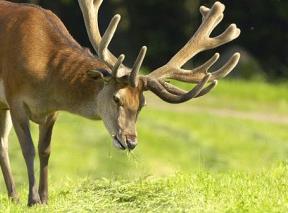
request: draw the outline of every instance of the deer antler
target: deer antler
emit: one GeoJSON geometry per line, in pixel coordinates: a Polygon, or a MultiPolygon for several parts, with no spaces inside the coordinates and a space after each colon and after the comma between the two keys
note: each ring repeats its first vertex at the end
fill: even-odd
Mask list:
{"type": "MultiPolygon", "coordinates": [[[[144,84],[144,89],[152,91],[162,99],[171,103],[181,103],[190,99],[204,95],[216,86],[217,80],[224,77],[232,71],[239,61],[240,53],[235,53],[222,68],[210,74],[208,72],[209,68],[217,61],[220,55],[217,53],[202,65],[192,70],[186,70],[181,68],[186,62],[202,51],[215,48],[233,40],[240,35],[240,31],[235,24],[231,24],[223,33],[216,37],[211,38],[210,35],[214,28],[220,23],[224,16],[223,14],[225,6],[219,2],[215,2],[211,9],[203,6],[199,8],[203,18],[201,25],[194,35],[180,51],[173,56],[167,64],[155,70],[147,76],[139,77],[144,84]],[[189,93],[165,82],[166,78],[191,83],[198,83],[189,93]],[[205,88],[205,84],[212,81],[212,83],[205,88]]],[[[124,54],[120,55],[118,59],[108,50],[108,46],[112,39],[120,20],[121,16],[117,14],[112,19],[102,38],[98,26],[98,12],[103,0],[78,0],[80,7],[82,11],[87,31],[91,42],[98,55],[112,70],[112,77],[117,78],[129,75],[128,82],[132,87],[137,87],[137,74],[140,68],[146,53],[146,46],[142,47],[132,69],[125,67],[122,63],[125,57],[124,54]]]]}
{"type": "Polygon", "coordinates": [[[113,37],[121,18],[119,14],[114,15],[109,24],[102,38],[101,36],[98,24],[98,12],[103,0],[78,0],[83,16],[89,39],[93,47],[97,53],[100,59],[102,59],[112,70],[112,77],[117,78],[125,76],[130,75],[128,82],[131,86],[136,86],[136,77],[138,72],[140,68],[146,53],[146,47],[142,47],[132,69],[125,66],[122,63],[126,55],[121,54],[118,59],[109,51],[108,47],[113,37]]]}
{"type": "Polygon", "coordinates": [[[98,12],[103,0],[78,0],[82,13],[90,42],[100,58],[106,62],[112,69],[115,64],[116,64],[117,60],[117,58],[108,50],[108,46],[111,41],[121,18],[121,16],[117,14],[112,18],[108,27],[104,34],[103,39],[102,37],[99,30],[98,23],[98,12]]]}
{"type": "Polygon", "coordinates": [[[210,9],[204,6],[200,7],[200,11],[203,17],[201,25],[194,35],[182,49],[173,56],[167,64],[155,70],[147,76],[142,76],[141,79],[144,83],[145,89],[150,90],[164,100],[170,103],[181,103],[193,98],[199,97],[207,93],[216,86],[217,80],[224,77],[234,69],[240,58],[240,53],[235,53],[223,67],[211,74],[208,73],[209,68],[217,61],[220,55],[217,53],[202,65],[192,70],[185,70],[181,68],[185,63],[200,52],[206,50],[212,49],[236,39],[240,35],[240,31],[235,24],[231,24],[223,33],[216,37],[209,37],[214,28],[220,23],[224,16],[223,14],[225,6],[219,2],[215,2],[212,8],[210,9]],[[172,79],[185,82],[194,83],[198,83],[191,91],[187,92],[180,89],[164,81],[167,79],[172,79]],[[208,81],[212,83],[204,89],[204,86],[208,81]]]}

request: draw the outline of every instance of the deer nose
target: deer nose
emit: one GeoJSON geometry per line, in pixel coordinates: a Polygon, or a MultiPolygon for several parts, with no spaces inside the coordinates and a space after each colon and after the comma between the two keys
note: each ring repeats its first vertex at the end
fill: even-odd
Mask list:
{"type": "Polygon", "coordinates": [[[137,140],[136,136],[127,136],[126,139],[127,146],[129,150],[133,150],[137,145],[137,140]]]}

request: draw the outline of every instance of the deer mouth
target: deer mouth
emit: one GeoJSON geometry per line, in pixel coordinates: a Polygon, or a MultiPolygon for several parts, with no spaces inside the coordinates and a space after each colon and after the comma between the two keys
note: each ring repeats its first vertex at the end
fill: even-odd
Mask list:
{"type": "Polygon", "coordinates": [[[113,143],[115,147],[121,149],[121,150],[125,150],[126,148],[126,147],[117,136],[116,134],[113,138],[113,143]]]}

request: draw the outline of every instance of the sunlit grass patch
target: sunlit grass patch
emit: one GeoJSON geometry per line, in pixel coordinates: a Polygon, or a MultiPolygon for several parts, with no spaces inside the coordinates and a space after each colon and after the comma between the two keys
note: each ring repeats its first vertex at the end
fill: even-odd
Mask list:
{"type": "MultiPolygon", "coordinates": [[[[288,124],[285,120],[288,116],[288,100],[284,85],[279,86],[262,83],[235,81],[223,81],[212,93],[200,99],[179,105],[169,105],[152,96],[147,94],[148,106],[143,109],[138,119],[138,136],[139,144],[133,153],[124,152],[114,149],[111,138],[101,122],[91,121],[62,112],[55,127],[52,142],[52,151],[49,167],[49,205],[32,208],[30,212],[162,212],[287,212],[287,167],[286,163],[288,156],[288,124]]],[[[10,204],[7,199],[3,179],[0,179],[0,212],[27,212],[27,180],[26,167],[14,132],[11,133],[9,146],[12,168],[20,198],[20,205],[10,204]]],[[[37,143],[37,126],[31,125],[35,146],[37,143]]],[[[38,176],[39,169],[37,161],[35,170],[38,176]]]]}
{"type": "MultiPolygon", "coordinates": [[[[151,177],[144,177],[133,180],[118,179],[110,178],[99,179],[87,178],[73,180],[69,179],[61,179],[62,184],[56,183],[51,192],[50,201],[48,206],[37,206],[29,210],[32,212],[138,212],[245,212],[287,212],[288,208],[288,166],[284,163],[276,167],[256,173],[237,172],[211,173],[203,171],[198,171],[192,174],[188,174],[178,173],[172,176],[163,178],[151,177]]],[[[22,212],[29,209],[21,203],[20,205],[10,204],[5,198],[1,197],[1,205],[0,209],[13,212],[22,212]]]]}

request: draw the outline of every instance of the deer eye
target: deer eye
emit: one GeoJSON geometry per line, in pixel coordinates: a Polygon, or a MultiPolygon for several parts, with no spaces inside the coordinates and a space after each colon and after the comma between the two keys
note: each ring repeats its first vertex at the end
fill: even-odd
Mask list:
{"type": "Polygon", "coordinates": [[[114,102],[118,105],[121,106],[122,104],[121,100],[119,96],[120,95],[114,94],[113,97],[114,102]]]}

